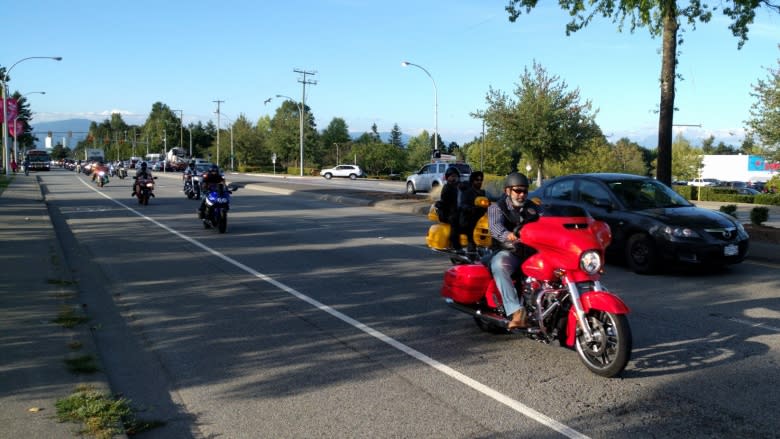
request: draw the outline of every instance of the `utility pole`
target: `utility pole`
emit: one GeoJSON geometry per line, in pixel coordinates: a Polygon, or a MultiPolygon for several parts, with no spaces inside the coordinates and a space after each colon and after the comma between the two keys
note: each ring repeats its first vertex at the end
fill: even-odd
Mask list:
{"type": "Polygon", "coordinates": [[[220,149],[220,137],[219,133],[220,129],[220,104],[224,102],[225,101],[219,100],[214,100],[213,102],[217,103],[217,110],[216,112],[218,121],[217,126],[217,158],[216,163],[219,167],[220,149]]]}
{"type": "Polygon", "coordinates": [[[302,75],[302,78],[297,80],[302,84],[302,92],[300,126],[300,176],[303,176],[304,162],[304,128],[305,108],[306,86],[307,84],[316,85],[318,82],[311,80],[307,80],[307,75],[315,75],[317,71],[309,71],[297,69],[293,71],[302,75]]]}

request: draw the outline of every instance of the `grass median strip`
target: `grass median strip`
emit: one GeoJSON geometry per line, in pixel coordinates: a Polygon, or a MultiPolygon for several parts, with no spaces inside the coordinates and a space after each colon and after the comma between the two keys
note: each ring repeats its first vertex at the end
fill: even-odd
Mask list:
{"type": "Polygon", "coordinates": [[[137,434],[165,424],[159,421],[147,421],[136,419],[134,411],[131,405],[131,401],[125,398],[118,398],[99,391],[90,386],[84,385],[78,387],[71,395],[56,402],[57,418],[60,422],[73,422],[82,424],[81,434],[100,439],[107,439],[123,433],[137,434]]]}

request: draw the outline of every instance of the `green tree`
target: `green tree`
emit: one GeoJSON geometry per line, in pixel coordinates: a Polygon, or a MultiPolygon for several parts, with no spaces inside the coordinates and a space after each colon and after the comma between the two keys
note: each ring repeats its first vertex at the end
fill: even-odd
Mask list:
{"type": "MultiPolygon", "coordinates": [[[[751,107],[751,117],[747,122],[750,135],[758,139],[768,156],[776,160],[780,160],[780,69],[767,68],[768,76],[764,79],[759,79],[757,83],[752,85],[753,91],[751,95],[757,100],[751,107]]],[[[780,58],[777,63],[780,67],[780,58]]]]}
{"type": "Polygon", "coordinates": [[[366,173],[374,176],[385,175],[403,168],[404,164],[404,151],[391,144],[380,142],[375,142],[371,143],[359,143],[354,145],[351,152],[356,155],[358,164],[362,166],[366,173]]]}
{"type": "Polygon", "coordinates": [[[703,166],[702,150],[693,147],[689,141],[681,135],[678,135],[672,146],[672,174],[674,178],[679,181],[689,181],[699,177],[699,173],[703,166]]]}
{"type": "Polygon", "coordinates": [[[516,164],[521,155],[535,163],[539,181],[543,174],[545,161],[562,161],[581,148],[591,139],[602,135],[595,122],[595,115],[590,100],[580,104],[579,88],[568,92],[566,83],[557,76],[550,76],[541,65],[533,62],[533,72],[526,68],[514,93],[517,98],[516,102],[502,92],[490,88],[486,98],[488,107],[483,114],[472,114],[478,117],[483,117],[490,131],[495,131],[498,141],[509,146],[512,153],[512,165],[516,164]]]}
{"type": "MultiPolygon", "coordinates": [[[[662,36],[662,58],[661,65],[659,118],[656,177],[660,181],[670,186],[672,174],[672,150],[673,120],[678,43],[682,44],[682,38],[677,36],[683,19],[695,30],[696,22],[707,23],[712,17],[712,12],[720,6],[711,7],[699,0],[685,1],[683,7],[678,6],[678,0],[572,0],[559,0],[559,5],[570,13],[572,19],[566,26],[567,35],[577,31],[588,25],[595,16],[611,17],[618,25],[618,31],[622,30],[627,20],[632,33],[637,27],[647,27],[652,37],[662,36]]],[[[738,48],[742,47],[747,40],[748,29],[755,16],[755,10],[762,5],[780,13],[780,5],[773,4],[768,0],[724,0],[725,6],[720,10],[731,22],[729,28],[738,39],[738,48]]],[[[509,4],[505,8],[509,15],[509,20],[514,23],[523,12],[527,13],[538,4],[538,0],[509,0],[509,4]]]]}
{"type": "Polygon", "coordinates": [[[407,148],[407,170],[412,171],[418,171],[425,163],[429,163],[431,159],[431,153],[432,151],[430,141],[431,135],[424,129],[419,135],[410,139],[407,148]]]}
{"type": "MultiPolygon", "coordinates": [[[[276,111],[271,121],[270,134],[268,140],[271,151],[277,154],[277,161],[287,167],[300,167],[300,109],[298,103],[286,99],[276,111]]],[[[304,160],[312,161],[313,157],[312,153],[318,138],[314,117],[308,106],[303,109],[306,116],[304,123],[304,160]]]]}
{"type": "Polygon", "coordinates": [[[351,146],[351,139],[348,126],[344,119],[340,118],[333,118],[326,128],[320,135],[322,147],[321,162],[323,165],[328,164],[339,164],[343,157],[347,157],[351,146]]]}
{"type": "Polygon", "coordinates": [[[402,137],[402,133],[397,123],[394,125],[390,135],[389,143],[399,148],[404,148],[402,137]]]}
{"type": "Polygon", "coordinates": [[[505,175],[512,171],[512,159],[510,150],[500,142],[495,136],[488,132],[485,137],[485,143],[482,142],[482,137],[475,139],[471,142],[464,144],[465,156],[466,161],[476,170],[481,170],[485,173],[497,175],[505,175]]]}

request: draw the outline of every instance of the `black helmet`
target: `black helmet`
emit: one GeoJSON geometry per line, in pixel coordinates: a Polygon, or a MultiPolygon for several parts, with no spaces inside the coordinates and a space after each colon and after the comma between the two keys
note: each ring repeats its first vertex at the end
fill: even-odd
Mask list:
{"type": "Polygon", "coordinates": [[[189,165],[189,166],[193,167],[197,164],[196,163],[194,159],[192,160],[190,160],[189,165]]]}
{"type": "Polygon", "coordinates": [[[140,169],[145,169],[147,168],[147,164],[146,162],[142,162],[140,166],[142,168],[140,169]]]}
{"type": "Polygon", "coordinates": [[[219,169],[217,165],[213,164],[209,167],[208,172],[211,173],[219,173],[219,169]]]}
{"type": "Polygon", "coordinates": [[[524,174],[516,172],[512,172],[505,177],[505,182],[504,186],[505,188],[517,186],[524,186],[529,187],[529,180],[524,174]]]}
{"type": "Polygon", "coordinates": [[[460,176],[460,173],[456,167],[452,166],[447,168],[444,175],[445,175],[445,179],[446,178],[452,175],[460,176]]]}

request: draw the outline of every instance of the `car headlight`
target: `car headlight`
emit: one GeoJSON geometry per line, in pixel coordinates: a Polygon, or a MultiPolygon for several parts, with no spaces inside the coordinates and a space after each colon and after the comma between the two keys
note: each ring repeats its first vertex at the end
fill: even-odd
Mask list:
{"type": "Polygon", "coordinates": [[[692,229],[685,227],[677,227],[667,226],[663,228],[663,232],[664,236],[668,239],[677,238],[701,238],[698,232],[692,229]]]}
{"type": "Polygon", "coordinates": [[[602,266],[602,259],[600,253],[594,250],[590,250],[583,253],[580,258],[580,268],[586,273],[590,275],[596,274],[601,270],[602,266]]]}

